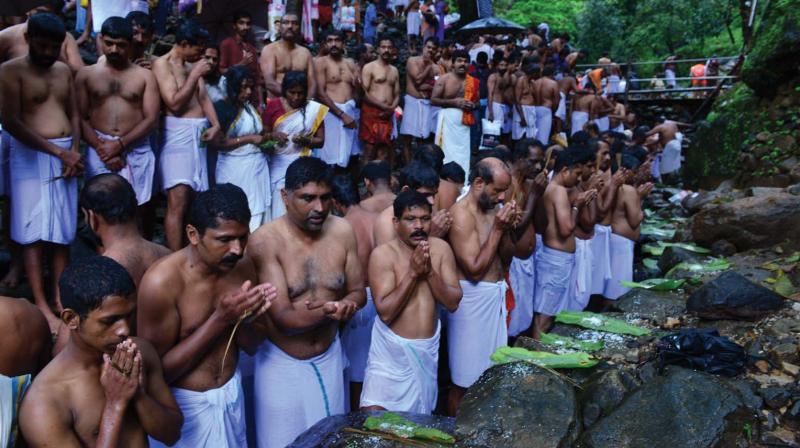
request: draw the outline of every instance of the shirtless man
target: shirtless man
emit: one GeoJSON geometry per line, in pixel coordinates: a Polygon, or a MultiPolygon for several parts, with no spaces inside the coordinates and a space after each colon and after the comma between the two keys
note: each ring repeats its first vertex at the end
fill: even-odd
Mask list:
{"type": "Polygon", "coordinates": [[[125,446],[130,447],[148,447],[148,436],[171,446],[178,440],[183,417],[162,375],[162,367],[157,353],[147,341],[130,337],[131,319],[136,308],[135,285],[125,269],[111,258],[96,256],[78,260],[65,270],[60,282],[64,308],[61,317],[70,332],[69,344],[39,374],[25,395],[20,411],[20,429],[29,447],[125,446]]]}
{"type": "Polygon", "coordinates": [[[682,136],[679,132],[679,127],[687,127],[692,125],[665,119],[663,116],[658,119],[658,125],[651,129],[645,136],[648,137],[658,134],[658,146],[660,146],[662,153],[660,163],[660,169],[659,173],[661,176],[668,175],[676,176],[680,173],[681,163],[681,154],[682,150],[681,146],[682,136]]]}
{"type": "Polygon", "coordinates": [[[435,199],[434,208],[438,210],[448,210],[455,203],[462,192],[466,178],[464,170],[456,162],[450,162],[443,165],[442,169],[439,175],[440,179],[438,190],[435,199]]]}
{"type": "Polygon", "coordinates": [[[495,60],[495,69],[493,73],[489,75],[487,82],[488,95],[487,100],[486,115],[489,121],[499,121],[501,124],[501,137],[507,145],[509,143],[507,135],[511,132],[512,116],[511,108],[506,101],[505,94],[510,87],[512,87],[513,81],[512,75],[508,70],[508,63],[507,59],[503,57],[501,52],[496,52],[494,58],[501,55],[501,58],[495,60]]]}
{"type": "Polygon", "coordinates": [[[159,260],[150,267],[142,279],[138,297],[138,331],[141,337],[151,342],[162,360],[165,380],[171,385],[176,400],[185,415],[179,447],[231,447],[246,446],[246,434],[241,376],[237,367],[239,360],[239,348],[254,352],[259,340],[251,330],[251,322],[266,312],[275,296],[275,289],[269,284],[255,285],[256,273],[253,263],[244,253],[249,234],[250,211],[245,194],[240,188],[231,184],[220,184],[197,195],[190,209],[186,231],[190,245],[159,260]],[[197,400],[208,403],[201,407],[196,406],[197,400]]]}
{"type": "Polygon", "coordinates": [[[567,55],[565,59],[567,64],[567,68],[569,72],[573,72],[577,64],[582,60],[588,57],[588,50],[584,49],[577,50],[579,51],[572,52],[567,55]]]}
{"type": "Polygon", "coordinates": [[[536,93],[535,84],[540,72],[540,65],[530,62],[530,58],[526,58],[527,63],[523,66],[524,76],[517,77],[515,84],[515,98],[513,119],[512,126],[512,138],[514,141],[526,138],[536,138],[537,134],[536,129],[536,93]]]}
{"type": "Polygon", "coordinates": [[[590,83],[585,89],[576,91],[572,98],[570,107],[571,125],[570,135],[573,135],[578,132],[583,130],[584,125],[589,122],[591,116],[592,106],[595,101],[596,94],[594,90],[593,84],[590,83]]]}
{"type": "Polygon", "coordinates": [[[101,241],[100,254],[113,259],[122,265],[132,277],[134,283],[138,286],[145,272],[154,262],[170,253],[168,249],[160,245],[144,239],[139,232],[136,217],[136,198],[134,190],[124,178],[116,174],[99,174],[86,182],[80,194],[79,203],[89,228],[101,241]]]}
{"type": "Polygon", "coordinates": [[[254,261],[260,281],[268,281],[277,287],[277,297],[269,311],[269,316],[260,321],[269,338],[255,358],[255,412],[259,448],[284,447],[319,420],[345,411],[342,345],[337,335],[339,324],[348,320],[366,303],[363,279],[354,230],[345,219],[328,216],[332,206],[329,166],[317,158],[301,157],[289,165],[281,195],[287,210],[285,215],[262,226],[253,234],[248,252],[254,261]]]}
{"type": "Polygon", "coordinates": [[[153,35],[154,26],[152,18],[147,13],[140,11],[132,11],[125,17],[130,23],[133,29],[133,37],[130,55],[130,60],[135,64],[147,69],[151,69],[153,56],[150,52],[153,35]]]}
{"type": "Polygon", "coordinates": [[[2,117],[4,129],[10,136],[11,239],[23,246],[23,265],[31,287],[34,301],[48,320],[54,334],[61,323],[49,307],[44,286],[43,251],[46,246],[50,249],[50,270],[55,309],[60,313],[61,305],[56,284],[67,263],[69,252],[68,244],[75,238],[77,219],[77,182],[75,177],[84,166],[78,149],[80,141],[80,122],[71,69],[65,64],[57,61],[66,32],[63,22],[51,13],[40,13],[30,17],[26,25],[25,39],[28,43],[29,54],[7,62],[0,67],[0,85],[2,89],[2,117]]]}
{"type": "Polygon", "coordinates": [[[76,78],[76,87],[81,115],[82,134],[90,146],[87,150],[86,171],[87,179],[102,173],[114,172],[124,177],[135,189],[139,206],[149,202],[151,197],[155,167],[155,157],[150,146],[149,135],[157,123],[160,105],[157,82],[151,71],[129,62],[133,30],[128,20],[118,17],[109,17],[102,26],[100,37],[105,57],[103,61],[80,70],[76,78]]]}
{"type": "Polygon", "coordinates": [[[554,72],[552,65],[549,64],[544,66],[541,77],[534,84],[536,105],[535,109],[536,113],[536,139],[545,145],[549,144],[553,118],[558,109],[560,101],[560,90],[558,82],[553,79],[554,72]]]}
{"type": "Polygon", "coordinates": [[[175,252],[183,246],[183,219],[193,193],[206,190],[208,185],[206,142],[215,140],[221,129],[212,103],[208,96],[203,78],[211,69],[210,63],[202,58],[205,44],[209,37],[208,32],[192,20],[186,20],[176,34],[176,42],[170,51],[153,62],[153,72],[156,78],[165,112],[162,133],[162,142],[159,163],[161,187],[167,197],[167,209],[164,223],[167,246],[175,252]]]}
{"type": "Polygon", "coordinates": [[[507,191],[511,185],[511,177],[507,165],[499,159],[489,157],[478,162],[469,177],[470,192],[452,207],[453,224],[450,228],[449,238],[455,255],[463,298],[456,312],[448,314],[449,361],[452,384],[448,399],[448,414],[455,416],[465,392],[491,364],[490,355],[499,347],[507,344],[504,266],[508,266],[515,251],[512,235],[520,218],[519,209],[513,200],[498,208],[505,200],[507,191]]]}
{"type": "Polygon", "coordinates": [[[369,197],[362,199],[360,205],[364,210],[375,213],[379,213],[387,209],[393,202],[395,198],[395,194],[391,191],[391,168],[388,162],[377,160],[367,163],[361,171],[361,176],[367,190],[369,197]]]}
{"type": "Polygon", "coordinates": [[[468,53],[464,50],[456,50],[451,54],[452,64],[451,71],[437,79],[431,97],[431,104],[441,108],[438,112],[437,128],[435,141],[444,152],[446,161],[456,161],[467,174],[470,168],[471,147],[470,142],[470,126],[463,124],[464,116],[471,114],[474,121],[474,110],[479,107],[479,98],[476,94],[472,99],[465,99],[465,83],[479,83],[478,79],[467,76],[467,68],[470,58],[468,53]]]}
{"type": "Polygon", "coordinates": [[[399,103],[400,86],[398,69],[392,65],[394,42],[387,36],[382,36],[378,42],[378,59],[364,66],[362,73],[362,86],[364,93],[359,134],[359,139],[363,142],[364,150],[362,164],[376,159],[385,160],[393,166],[394,152],[391,142],[393,130],[394,111],[399,103]]]}
{"type": "Polygon", "coordinates": [[[426,197],[414,191],[404,191],[398,195],[393,206],[395,231],[397,237],[375,249],[369,263],[371,285],[379,318],[375,322],[361,401],[362,410],[384,410],[430,414],[436,406],[438,393],[437,376],[441,327],[437,304],[441,304],[449,312],[455,312],[462,296],[453,253],[448,244],[441,239],[429,237],[432,215],[432,208],[426,197]]]}
{"type": "Polygon", "coordinates": [[[452,54],[456,49],[455,42],[451,40],[445,39],[441,44],[440,50],[438,53],[438,59],[437,64],[439,72],[438,71],[437,76],[441,76],[449,73],[452,67],[452,54]]]}
{"type": "Polygon", "coordinates": [[[316,77],[318,83],[317,94],[319,101],[329,107],[329,111],[325,118],[325,141],[320,153],[320,158],[328,164],[337,165],[342,168],[347,168],[352,153],[357,144],[357,121],[360,115],[355,98],[358,81],[358,68],[352,59],[344,57],[344,40],[342,31],[332,31],[323,34],[324,42],[328,51],[328,55],[319,57],[315,63],[316,77]]]}
{"type": "Polygon", "coordinates": [[[27,300],[18,298],[4,297],[0,296],[0,324],[6,333],[0,342],[0,381],[3,381],[3,376],[12,377],[30,374],[35,375],[51,360],[51,336],[48,324],[41,311],[27,300]]]}
{"type": "Polygon", "coordinates": [[[614,111],[614,106],[606,97],[601,94],[594,95],[593,101],[590,106],[590,115],[595,124],[597,125],[599,133],[603,133],[609,129],[610,123],[609,114],[614,111]]]}
{"type": "Polygon", "coordinates": [[[609,130],[622,133],[625,129],[623,122],[627,116],[627,110],[624,104],[618,100],[618,95],[610,95],[608,98],[609,102],[614,106],[614,110],[608,115],[609,119],[609,130]]]}
{"type": "Polygon", "coordinates": [[[612,175],[611,170],[611,160],[609,144],[601,140],[597,142],[596,159],[597,172],[602,181],[602,186],[598,191],[597,199],[589,206],[596,207],[596,222],[593,229],[590,247],[592,255],[592,273],[590,291],[592,295],[602,295],[606,285],[611,276],[609,253],[609,244],[611,229],[612,210],[616,201],[616,195],[627,174],[625,169],[620,169],[612,175]]]}
{"type": "Polygon", "coordinates": [[[277,41],[268,45],[262,50],[259,62],[267,91],[270,96],[281,97],[281,83],[286,72],[293,71],[300,71],[306,73],[308,80],[308,97],[313,98],[317,92],[315,72],[311,54],[308,49],[297,44],[299,40],[300,22],[298,16],[290,12],[281,17],[280,26],[280,34],[281,38],[277,41]]]}
{"type": "Polygon", "coordinates": [[[577,90],[577,81],[573,72],[567,72],[562,74],[562,78],[557,81],[559,86],[559,104],[555,114],[555,128],[554,132],[557,134],[566,128],[568,114],[567,99],[573,95],[577,90]]]}
{"type": "Polygon", "coordinates": [[[425,40],[422,50],[422,55],[408,58],[406,66],[406,93],[404,97],[404,110],[399,132],[403,137],[403,153],[404,163],[409,163],[411,159],[411,144],[413,138],[424,140],[428,139],[433,130],[431,128],[432,123],[430,98],[438,71],[434,61],[434,57],[439,47],[439,40],[435,37],[430,37],[425,40]]]}
{"type": "Polygon", "coordinates": [[[589,190],[579,193],[571,203],[567,191],[576,185],[580,178],[585,161],[581,159],[577,149],[569,148],[559,154],[554,166],[554,174],[546,189],[542,198],[544,210],[546,214],[546,226],[543,233],[543,247],[536,255],[536,292],[534,302],[535,311],[533,337],[537,340],[543,332],[549,331],[554,316],[569,306],[570,283],[575,280],[574,268],[575,262],[575,229],[578,217],[582,209],[596,197],[597,190],[589,190]]]}

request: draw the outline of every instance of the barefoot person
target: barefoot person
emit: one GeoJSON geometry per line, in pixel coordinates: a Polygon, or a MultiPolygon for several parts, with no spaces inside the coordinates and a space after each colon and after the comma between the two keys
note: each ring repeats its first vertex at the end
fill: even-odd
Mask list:
{"type": "Polygon", "coordinates": [[[465,392],[491,364],[489,357],[497,348],[507,343],[505,293],[507,288],[503,272],[515,252],[511,234],[520,217],[516,204],[512,201],[497,209],[498,205],[504,202],[506,193],[512,183],[508,167],[498,159],[490,157],[477,162],[469,177],[470,185],[469,193],[450,208],[454,219],[449,235],[456,261],[463,297],[457,311],[448,314],[448,350],[452,384],[448,400],[449,415],[455,415],[465,392]]]}
{"type": "MultiPolygon", "coordinates": [[[[246,447],[246,434],[241,373],[237,368],[240,348],[254,351],[259,341],[252,335],[250,322],[266,312],[276,291],[268,284],[255,284],[256,275],[252,261],[244,255],[249,233],[250,213],[245,194],[240,188],[230,184],[221,184],[197,195],[190,209],[186,229],[190,245],[158,261],[144,274],[139,291],[137,325],[141,338],[151,341],[162,360],[165,380],[172,386],[173,394],[185,417],[178,447],[246,447]]],[[[154,443],[151,439],[151,446],[164,446],[154,443]]]]}
{"type": "Polygon", "coordinates": [[[441,325],[439,320],[438,305],[442,305],[448,312],[455,312],[462,295],[452,251],[447,243],[441,239],[429,237],[432,215],[432,208],[426,197],[414,191],[406,191],[399,194],[393,205],[394,221],[397,237],[375,249],[369,263],[371,289],[375,298],[375,305],[380,319],[375,320],[360,406],[365,410],[386,410],[429,414],[435,409],[438,393],[437,376],[441,325]]]}
{"type": "Polygon", "coordinates": [[[393,114],[399,102],[400,88],[398,69],[391,65],[393,59],[394,43],[388,36],[383,36],[378,43],[378,59],[365,65],[362,71],[362,86],[364,93],[359,134],[359,138],[363,143],[364,149],[362,164],[376,159],[385,160],[393,166],[394,152],[391,142],[393,131],[393,114]]]}
{"type": "Polygon", "coordinates": [[[317,89],[316,84],[315,72],[311,54],[308,49],[297,44],[300,40],[300,22],[298,16],[292,13],[287,13],[280,18],[280,39],[266,46],[262,51],[259,59],[259,63],[267,92],[272,97],[280,97],[282,93],[282,81],[287,72],[296,71],[305,73],[308,80],[309,97],[314,97],[317,89]]]}
{"type": "Polygon", "coordinates": [[[38,375],[25,396],[20,411],[20,429],[29,447],[129,446],[134,447],[148,447],[148,437],[172,446],[178,439],[183,417],[162,375],[162,367],[157,353],[146,340],[130,337],[131,319],[136,308],[136,288],[129,274],[121,265],[108,257],[94,256],[79,260],[69,266],[61,277],[60,286],[64,307],[61,317],[70,332],[69,344],[38,375]]]}
{"type": "Polygon", "coordinates": [[[79,203],[89,228],[100,240],[100,253],[120,263],[128,271],[137,287],[146,270],[157,260],[169,254],[169,250],[165,247],[147,240],[140,235],[136,219],[137,205],[135,193],[131,185],[121,176],[114,174],[99,174],[86,182],[80,194],[79,203]]]}
{"type": "Polygon", "coordinates": [[[69,246],[76,233],[77,217],[77,182],[75,177],[84,166],[79,152],[80,121],[71,70],[67,65],[57,60],[66,32],[63,22],[51,13],[39,13],[28,19],[25,38],[29,45],[29,54],[7,62],[0,67],[0,84],[2,88],[2,116],[4,128],[10,135],[11,238],[23,246],[23,262],[35,302],[47,319],[54,334],[61,322],[51,310],[45,293],[43,252],[45,248],[51,250],[49,259],[55,309],[60,313],[61,305],[56,284],[68,261],[69,246]]]}
{"type": "Polygon", "coordinates": [[[211,69],[209,62],[202,58],[205,43],[208,39],[209,33],[192,20],[186,20],[179,28],[175,38],[176,42],[168,53],[153,62],[153,73],[156,78],[165,113],[162,132],[161,152],[159,157],[160,185],[167,197],[167,208],[164,223],[167,246],[175,252],[183,246],[183,219],[194,192],[205,191],[208,187],[206,142],[216,139],[221,130],[212,103],[207,94],[203,78],[211,69]]]}
{"type": "Polygon", "coordinates": [[[261,320],[269,339],[260,349],[255,360],[255,412],[259,448],[284,447],[320,419],[345,412],[344,379],[344,360],[338,332],[339,323],[350,319],[357,310],[365,305],[364,287],[355,234],[351,225],[344,219],[328,216],[332,206],[330,168],[318,158],[305,157],[295,161],[287,168],[285,187],[280,191],[288,213],[263,226],[253,234],[248,252],[255,262],[260,282],[269,282],[277,287],[277,295],[267,318],[261,320]]]}
{"type": "Polygon", "coordinates": [[[403,116],[399,131],[399,134],[403,136],[403,155],[405,164],[411,161],[411,142],[413,138],[424,140],[428,139],[433,130],[431,128],[432,123],[430,97],[438,70],[434,60],[435,55],[439,48],[439,43],[437,37],[429,37],[424,43],[421,56],[410,57],[406,64],[406,93],[404,97],[404,105],[403,116]]]}
{"type": "Polygon", "coordinates": [[[467,75],[467,66],[469,62],[469,54],[463,50],[456,50],[452,55],[452,68],[450,72],[442,76],[436,81],[431,98],[431,104],[441,108],[438,113],[435,142],[445,153],[445,163],[452,161],[457,162],[467,174],[469,173],[471,152],[470,147],[470,126],[475,125],[475,118],[473,110],[479,106],[478,79],[467,75]]]}
{"type": "Polygon", "coordinates": [[[101,173],[115,172],[127,180],[137,193],[137,201],[140,206],[150,201],[155,170],[155,157],[150,146],[149,135],[157,123],[160,105],[160,98],[156,81],[151,71],[129,62],[133,31],[129,21],[120,17],[110,17],[102,26],[100,38],[105,57],[103,61],[80,70],[76,78],[76,85],[84,139],[89,143],[86,162],[86,177],[90,178],[101,173]]]}

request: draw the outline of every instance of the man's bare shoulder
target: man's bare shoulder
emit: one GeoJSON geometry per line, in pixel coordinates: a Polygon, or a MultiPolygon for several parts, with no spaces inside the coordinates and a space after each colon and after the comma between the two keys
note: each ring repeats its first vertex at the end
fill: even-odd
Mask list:
{"type": "Polygon", "coordinates": [[[466,196],[455,203],[449,210],[452,215],[453,221],[453,225],[463,226],[473,224],[475,223],[475,217],[467,205],[467,201],[468,197],[466,196]]]}
{"type": "Polygon", "coordinates": [[[343,218],[335,216],[329,216],[326,221],[327,221],[325,226],[330,233],[327,235],[330,237],[339,238],[343,237],[354,236],[354,230],[352,224],[347,220],[343,218]]]}
{"type": "MultiPolygon", "coordinates": [[[[177,296],[182,289],[184,283],[183,276],[181,272],[181,266],[186,259],[185,248],[177,252],[171,253],[155,261],[147,270],[141,280],[141,289],[150,288],[156,288],[163,291],[167,295],[177,296]]],[[[162,298],[167,296],[159,296],[162,298]]]]}
{"type": "Polygon", "coordinates": [[[364,65],[363,70],[364,71],[372,71],[376,69],[381,64],[379,60],[374,60],[364,65]]]}
{"type": "Polygon", "coordinates": [[[448,242],[440,238],[434,237],[429,237],[428,240],[430,247],[432,253],[438,253],[436,254],[443,253],[452,252],[452,248],[448,242]]]}
{"type": "MultiPolygon", "coordinates": [[[[147,340],[143,338],[137,337],[132,337],[133,342],[134,342],[141,353],[144,362],[146,367],[151,367],[154,365],[160,365],[160,358],[157,352],[151,343],[147,340]]],[[[149,370],[145,370],[146,372],[149,370]]]]}
{"type": "Polygon", "coordinates": [[[392,239],[378,246],[373,249],[370,255],[370,264],[383,263],[393,257],[397,251],[397,243],[398,243],[396,239],[392,239]]]}

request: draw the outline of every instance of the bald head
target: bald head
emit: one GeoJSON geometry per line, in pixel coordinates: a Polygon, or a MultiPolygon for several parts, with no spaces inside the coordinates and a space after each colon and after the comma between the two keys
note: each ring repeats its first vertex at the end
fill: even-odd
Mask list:
{"type": "Polygon", "coordinates": [[[487,213],[505,200],[505,194],[510,186],[511,178],[509,168],[506,163],[499,159],[494,157],[488,157],[477,162],[470,172],[470,195],[484,213],[487,213]]]}
{"type": "Polygon", "coordinates": [[[508,166],[500,159],[493,157],[487,157],[477,162],[470,172],[469,181],[472,184],[476,178],[482,179],[484,183],[491,184],[499,181],[504,183],[510,180],[510,172],[508,166]]]}

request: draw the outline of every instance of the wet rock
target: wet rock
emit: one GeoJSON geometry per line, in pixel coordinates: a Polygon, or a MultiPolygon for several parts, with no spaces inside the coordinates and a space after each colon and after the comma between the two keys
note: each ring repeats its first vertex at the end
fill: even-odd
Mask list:
{"type": "Polygon", "coordinates": [[[783,306],[784,300],[781,296],[766,288],[751,282],[741,275],[732,271],[726,271],[715,279],[707,283],[691,294],[687,302],[687,311],[706,319],[751,319],[760,317],[779,309],[783,306]]]}
{"type": "Polygon", "coordinates": [[[682,262],[693,263],[697,263],[701,261],[703,257],[699,256],[696,253],[677,247],[672,246],[665,249],[659,259],[658,265],[662,273],[666,273],[674,266],[682,262]]]}
{"type": "Polygon", "coordinates": [[[744,380],[729,380],[728,384],[737,391],[745,406],[754,411],[760,410],[763,406],[764,402],[762,397],[757,394],[753,384],[744,380]]]}
{"type": "Polygon", "coordinates": [[[757,32],[753,37],[753,45],[742,68],[741,77],[743,81],[760,95],[769,97],[778,93],[781,85],[791,80],[797,73],[796,67],[780,62],[800,59],[800,13],[792,2],[774,2],[772,6],[765,11],[757,32]]]}
{"type": "Polygon", "coordinates": [[[697,243],[703,245],[710,245],[719,240],[724,239],[734,244],[739,251],[755,248],[769,247],[787,240],[792,241],[800,241],[800,197],[783,191],[774,195],[747,197],[702,210],[693,216],[691,223],[692,234],[697,243]]]}
{"type": "MultiPolygon", "coordinates": [[[[395,442],[375,436],[370,436],[344,432],[345,428],[363,429],[364,422],[369,415],[381,415],[382,411],[374,411],[372,412],[356,412],[344,415],[331,416],[320,421],[303,433],[288,447],[293,448],[402,448],[408,445],[395,442]]],[[[455,419],[449,417],[398,412],[396,413],[411,421],[427,427],[433,427],[448,433],[453,434],[455,419]]]]}
{"type": "Polygon", "coordinates": [[[785,190],[781,188],[767,187],[752,187],[747,189],[745,193],[747,197],[773,196],[780,194],[785,190]]]}
{"type": "Polygon", "coordinates": [[[797,144],[795,138],[790,135],[780,135],[775,138],[775,146],[783,152],[785,153],[793,150],[797,144]]]}
{"type": "Polygon", "coordinates": [[[788,426],[795,430],[800,430],[800,399],[796,399],[783,416],[785,421],[788,426]]]}
{"type": "Polygon", "coordinates": [[[457,416],[455,432],[459,447],[517,447],[521,448],[538,447],[569,447],[579,432],[578,408],[573,387],[554,374],[528,363],[510,363],[492,367],[483,373],[479,379],[466,393],[457,416]]]}
{"type": "Polygon", "coordinates": [[[798,344],[794,343],[783,343],[777,345],[770,350],[770,355],[780,364],[781,362],[794,363],[798,362],[800,359],[798,352],[798,344]]]}
{"type": "Polygon", "coordinates": [[[736,246],[726,240],[722,239],[715,242],[710,246],[710,251],[711,249],[713,255],[719,257],[728,257],[734,255],[737,251],[736,246]]]}
{"type": "Polygon", "coordinates": [[[761,442],[769,446],[777,446],[789,448],[795,448],[800,447],[797,442],[796,434],[789,430],[782,428],[778,428],[778,429],[764,433],[761,438],[761,442]]]}
{"type": "Polygon", "coordinates": [[[671,366],[663,376],[658,376],[635,391],[617,408],[609,415],[602,418],[584,433],[581,439],[582,446],[593,448],[605,447],[628,448],[651,446],[656,447],[702,447],[735,446],[742,435],[743,422],[755,419],[752,412],[748,411],[736,391],[721,380],[711,375],[671,366]]]}
{"type": "Polygon", "coordinates": [[[680,204],[691,213],[695,213],[708,206],[712,206],[720,202],[728,201],[744,197],[744,192],[733,188],[733,181],[726,179],[717,189],[710,191],[701,191],[693,193],[685,197],[680,204]]]}
{"type": "Polygon", "coordinates": [[[771,136],[771,134],[767,132],[763,131],[756,134],[756,137],[755,137],[758,142],[764,143],[768,142],[771,136]]]}
{"type": "Polygon", "coordinates": [[[631,314],[642,318],[651,320],[655,325],[661,325],[666,322],[667,318],[681,315],[685,312],[686,306],[685,298],[681,295],[673,292],[661,292],[635,288],[629,291],[619,298],[613,305],[614,308],[626,314],[631,314]]]}
{"type": "Polygon", "coordinates": [[[580,398],[583,424],[586,429],[594,424],[600,417],[610,414],[624,399],[627,394],[639,386],[640,382],[633,373],[622,369],[614,369],[598,372],[582,385],[583,389],[580,398]]]}
{"type": "Polygon", "coordinates": [[[789,187],[787,187],[787,192],[794,195],[799,196],[800,196],[800,183],[796,184],[795,184],[789,187]]]}
{"type": "Polygon", "coordinates": [[[763,397],[764,401],[769,408],[777,410],[786,405],[791,397],[791,393],[785,387],[771,386],[759,390],[759,394],[763,397]]]}

